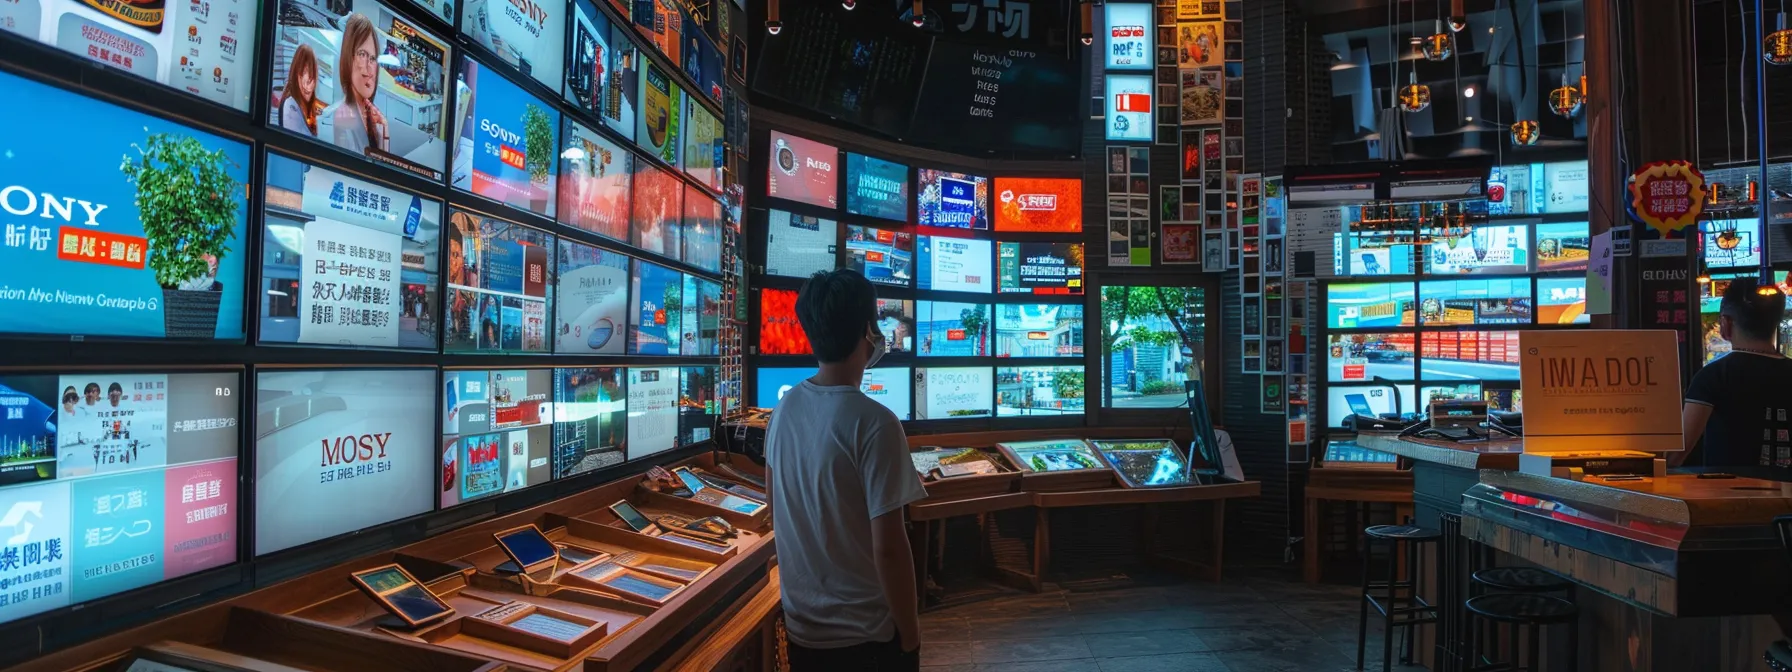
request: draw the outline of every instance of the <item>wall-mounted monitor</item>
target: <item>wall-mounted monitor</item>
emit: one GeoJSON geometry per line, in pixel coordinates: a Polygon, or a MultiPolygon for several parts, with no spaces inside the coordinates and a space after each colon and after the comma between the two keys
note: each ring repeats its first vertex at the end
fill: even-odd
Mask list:
{"type": "Polygon", "coordinates": [[[993,413],[994,373],[992,367],[951,367],[947,368],[919,368],[915,370],[915,420],[956,419],[988,417],[993,413]]]}
{"type": "Polygon", "coordinates": [[[1106,140],[1119,142],[1149,142],[1155,133],[1154,84],[1151,75],[1107,74],[1105,79],[1106,112],[1105,116],[1106,140]]]}
{"type": "Polygon", "coordinates": [[[917,222],[923,226],[972,229],[990,229],[989,210],[989,180],[985,177],[920,167],[917,172],[917,222]]]}
{"type": "MultiPolygon", "coordinates": [[[[197,373],[167,373],[78,371],[0,374],[0,437],[5,437],[6,458],[0,466],[0,507],[20,515],[8,533],[9,599],[0,609],[2,623],[230,564],[238,560],[238,469],[242,373],[234,370],[197,373]]],[[[315,462],[318,448],[312,443],[304,456],[315,462]]]]}
{"type": "Polygon", "coordinates": [[[1589,224],[1585,222],[1535,224],[1536,246],[1536,271],[1557,271],[1586,270],[1590,256],[1590,243],[1589,224]]]}
{"type": "Polygon", "coordinates": [[[467,0],[462,7],[459,19],[459,30],[479,45],[492,51],[507,64],[534,78],[549,89],[557,89],[561,82],[565,49],[567,11],[570,3],[531,3],[515,4],[506,0],[467,0]]]}
{"type": "Polygon", "coordinates": [[[438,328],[443,323],[437,291],[443,213],[440,202],[274,154],[268,154],[266,201],[261,257],[260,342],[429,350],[437,348],[438,328]]]}
{"type": "Polygon", "coordinates": [[[1480,381],[1473,382],[1439,385],[1422,385],[1418,391],[1418,396],[1422,409],[1429,409],[1430,404],[1439,401],[1478,401],[1485,400],[1483,386],[1480,381]]]}
{"type": "Polygon", "coordinates": [[[1415,336],[1410,332],[1399,333],[1364,333],[1330,334],[1327,339],[1327,382],[1331,384],[1370,381],[1378,377],[1398,381],[1415,379],[1415,336]]]}
{"type": "Polygon", "coordinates": [[[1081,366],[1023,366],[1023,367],[997,367],[995,400],[998,417],[1082,415],[1085,408],[1085,369],[1081,366]]]}
{"type": "MultiPolygon", "coordinates": [[[[1156,22],[1152,3],[1116,3],[1108,3],[1104,8],[1106,28],[1103,41],[1106,47],[1105,60],[1105,70],[1151,70],[1156,56],[1154,44],[1156,22]]],[[[1218,46],[1209,44],[1209,50],[1218,46]]]]}
{"type": "Polygon", "coordinates": [[[626,456],[630,461],[675,448],[678,432],[678,407],[680,384],[680,369],[676,367],[657,368],[627,368],[627,431],[626,456]]]}
{"type": "Polygon", "coordinates": [[[687,356],[720,357],[720,333],[721,317],[728,307],[723,304],[722,284],[687,274],[684,279],[681,325],[681,354],[687,356]]]}
{"type": "Polygon", "coordinates": [[[1530,226],[1523,224],[1500,225],[1484,224],[1475,227],[1467,236],[1447,238],[1437,236],[1425,251],[1426,273],[1434,275],[1469,274],[1506,274],[1527,272],[1530,267],[1530,226]]]}
{"type": "Polygon", "coordinates": [[[631,283],[631,305],[629,319],[629,353],[644,355],[680,355],[680,340],[682,332],[683,274],[659,265],[635,259],[631,283]]]}
{"type": "Polygon", "coordinates": [[[1586,311],[1586,278],[1582,276],[1557,278],[1543,277],[1537,279],[1536,320],[1538,325],[1590,324],[1590,316],[1586,311]]]}
{"type": "Polygon", "coordinates": [[[1450,325],[1526,324],[1532,323],[1532,291],[1530,278],[1479,280],[1449,280],[1427,281],[1420,283],[1419,308],[1421,322],[1427,326],[1450,325]]]}
{"type": "Polygon", "coordinates": [[[513,222],[453,210],[448,229],[447,323],[444,332],[444,350],[448,352],[547,353],[551,347],[547,308],[553,301],[554,260],[556,252],[554,235],[513,222]]]}
{"type": "Polygon", "coordinates": [[[959,357],[988,355],[989,335],[991,326],[991,305],[921,300],[916,302],[916,325],[917,353],[922,356],[950,356],[959,357]]]}
{"type": "Polygon", "coordinates": [[[624,354],[630,305],[630,257],[613,251],[560,238],[557,248],[554,300],[555,322],[553,344],[554,352],[584,354],[624,354]]]}
{"type": "Polygon", "coordinates": [[[570,55],[566,71],[565,97],[586,111],[596,113],[608,128],[631,140],[636,129],[635,112],[639,82],[639,56],[624,26],[613,25],[592,0],[573,0],[570,7],[573,14],[568,51],[570,55]]]}
{"type": "MultiPolygon", "coordinates": [[[[373,0],[327,3],[304,0],[282,0],[275,15],[269,124],[384,165],[442,181],[450,128],[447,115],[450,86],[448,75],[454,54],[450,43],[373,0]],[[310,102],[303,93],[309,80],[316,80],[310,102]]],[[[457,96],[458,109],[467,109],[465,97],[457,96]]]]}
{"type": "Polygon", "coordinates": [[[427,512],[435,505],[432,489],[439,435],[434,421],[438,375],[434,368],[409,369],[330,369],[262,370],[256,375],[255,555],[263,555],[427,512]]]}
{"type": "Polygon", "coordinates": [[[760,368],[755,371],[756,385],[754,406],[762,408],[774,408],[786,393],[817,373],[818,369],[814,367],[796,367],[780,368],[760,368]]]}
{"type": "MultiPolygon", "coordinates": [[[[54,336],[105,336],[156,339],[241,339],[244,334],[243,296],[246,273],[250,158],[249,146],[6,73],[0,73],[0,120],[13,129],[0,144],[0,218],[5,234],[0,254],[0,332],[54,336]],[[209,192],[170,202],[159,195],[197,179],[209,192]],[[195,178],[167,164],[165,155],[189,157],[189,167],[206,171],[195,178]],[[208,221],[191,221],[191,212],[203,213],[208,221]]],[[[71,8],[49,12],[69,19],[68,28],[114,34],[71,8]]],[[[0,4],[0,26],[6,13],[20,4],[0,4]]]]}
{"type": "Polygon", "coordinates": [[[1759,220],[1754,218],[1703,220],[1699,224],[1702,254],[1706,265],[1711,268],[1757,267],[1761,264],[1763,249],[1759,220]]]}
{"type": "Polygon", "coordinates": [[[1335,233],[1333,237],[1334,266],[1340,275],[1361,276],[1409,275],[1416,272],[1414,246],[1405,244],[1388,244],[1383,236],[1373,236],[1357,233],[1335,233]]]}
{"type": "Polygon", "coordinates": [[[1083,184],[1081,178],[1014,178],[996,177],[994,181],[994,231],[1006,232],[1080,233],[1083,229],[1083,184]]]}
{"type": "Polygon", "coordinates": [[[758,345],[760,355],[808,355],[813,353],[811,344],[796,316],[795,302],[799,293],[794,290],[766,288],[760,290],[759,330],[758,345]]]}
{"type": "Polygon", "coordinates": [[[907,367],[881,367],[866,370],[861,385],[861,392],[875,401],[889,409],[901,422],[912,419],[912,382],[913,371],[907,367]]]}
{"type": "Polygon", "coordinates": [[[682,249],[682,221],[684,214],[683,198],[688,186],[677,176],[649,161],[636,159],[634,163],[632,190],[632,221],[630,243],[640,249],[674,259],[680,258],[682,249]]]}
{"type": "Polygon", "coordinates": [[[1543,179],[1547,194],[1542,212],[1553,214],[1562,213],[1583,213],[1589,211],[1589,163],[1585,160],[1542,164],[1543,179]]]}
{"type": "Polygon", "coordinates": [[[723,122],[702,105],[695,96],[686,96],[682,133],[682,168],[685,173],[710,190],[718,192],[725,188],[724,175],[723,141],[725,130],[723,122]]]}
{"type": "Polygon", "coordinates": [[[684,203],[684,213],[682,229],[682,252],[679,258],[684,262],[703,270],[715,273],[721,273],[723,212],[721,203],[705,190],[695,187],[687,187],[684,203]]]}
{"type": "Polygon", "coordinates": [[[560,154],[559,221],[577,228],[625,243],[629,242],[631,189],[634,155],[602,134],[568,118],[564,136],[563,148],[560,154]]]}
{"type": "Polygon", "coordinates": [[[903,222],[909,221],[910,186],[908,166],[870,156],[850,152],[846,153],[846,211],[851,214],[903,222]]]}
{"type": "Polygon", "coordinates": [[[835,269],[840,236],[838,224],[833,220],[795,214],[784,210],[770,209],[767,215],[765,246],[766,253],[765,274],[774,276],[807,278],[817,272],[835,269]]]}
{"type": "Polygon", "coordinates": [[[543,369],[447,370],[443,372],[443,433],[440,446],[440,471],[439,506],[444,507],[546,483],[551,477],[552,424],[554,420],[554,370],[543,369]]]}
{"type": "Polygon", "coordinates": [[[879,298],[876,302],[879,329],[886,341],[889,352],[912,352],[914,348],[914,340],[916,328],[915,301],[903,299],[887,299],[879,298]]]}
{"type": "Polygon", "coordinates": [[[1330,329],[1385,328],[1416,325],[1415,287],[1411,282],[1362,284],[1329,284],[1326,300],[1327,325],[1330,329]]]}
{"type": "Polygon", "coordinates": [[[1084,245],[1080,243],[1002,242],[997,247],[998,288],[1001,293],[1028,293],[1046,295],[1079,295],[1084,293],[1083,275],[1084,267],[1084,245]]]}
{"type": "Polygon", "coordinates": [[[1420,334],[1420,380],[1432,381],[1475,380],[1517,380],[1519,376],[1519,331],[1427,331],[1420,334]]]}
{"type": "Polygon", "coordinates": [[[1083,353],[1084,322],[1082,304],[999,304],[995,306],[996,357],[1080,357],[1083,353]]]}
{"type": "Polygon", "coordinates": [[[244,112],[249,110],[254,66],[257,62],[260,3],[249,0],[223,0],[195,3],[120,3],[67,0],[31,0],[11,3],[0,13],[0,29],[99,63],[244,112]]]}
{"type": "Polygon", "coordinates": [[[919,236],[918,251],[918,289],[929,290],[988,293],[993,289],[992,256],[991,241],[937,236],[919,236]]]}
{"type": "Polygon", "coordinates": [[[771,130],[769,139],[766,196],[832,209],[837,208],[839,150],[834,146],[771,130]]]}
{"type": "Polygon", "coordinates": [[[625,369],[618,367],[575,367],[554,369],[554,444],[552,456],[552,477],[559,479],[623,463],[627,416],[625,369]]]}
{"type": "Polygon", "coordinates": [[[1414,384],[1388,385],[1334,385],[1325,386],[1327,398],[1326,417],[1327,427],[1341,428],[1345,419],[1353,414],[1379,416],[1396,412],[1395,389],[1399,394],[1398,412],[1402,414],[1413,414],[1418,412],[1414,384]]]}
{"type": "Polygon", "coordinates": [[[1543,172],[1541,164],[1516,164],[1504,166],[1496,166],[1491,169],[1487,186],[1489,214],[1493,216],[1536,214],[1542,213],[1542,201],[1545,196],[1543,181],[1543,172]]]}
{"type": "Polygon", "coordinates": [[[683,91],[667,73],[651,62],[645,62],[640,71],[638,124],[635,135],[635,143],[649,154],[676,168],[682,165],[680,160],[683,102],[683,91]]]}
{"type": "Polygon", "coordinates": [[[915,269],[915,235],[908,233],[854,225],[847,225],[846,230],[847,267],[859,272],[875,283],[905,287],[912,286],[915,269]]]}
{"type": "Polygon", "coordinates": [[[721,410],[717,395],[719,366],[687,366],[680,369],[680,377],[678,403],[678,446],[692,445],[712,438],[721,410]]]}

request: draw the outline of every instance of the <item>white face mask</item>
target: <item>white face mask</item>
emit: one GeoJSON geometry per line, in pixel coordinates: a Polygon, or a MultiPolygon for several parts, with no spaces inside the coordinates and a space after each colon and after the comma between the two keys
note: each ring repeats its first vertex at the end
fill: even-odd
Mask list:
{"type": "Polygon", "coordinates": [[[865,366],[866,369],[873,368],[887,352],[888,348],[887,340],[883,337],[881,333],[875,334],[867,334],[866,339],[872,344],[873,348],[871,355],[865,366]]]}

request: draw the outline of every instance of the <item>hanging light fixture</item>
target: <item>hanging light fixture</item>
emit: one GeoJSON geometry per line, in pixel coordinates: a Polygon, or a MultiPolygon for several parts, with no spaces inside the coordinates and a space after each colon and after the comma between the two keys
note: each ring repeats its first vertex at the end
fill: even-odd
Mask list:
{"type": "Polygon", "coordinates": [[[1401,89],[1398,96],[1399,105],[1402,110],[1408,112],[1418,112],[1426,109],[1431,101],[1431,94],[1428,86],[1417,82],[1416,69],[1409,73],[1409,84],[1401,89]]]}
{"type": "Polygon", "coordinates": [[[1421,44],[1421,51],[1426,59],[1434,62],[1446,60],[1453,54],[1453,35],[1444,31],[1442,21],[1438,19],[1434,26],[1435,33],[1425,38],[1421,44]]]}
{"type": "Polygon", "coordinates": [[[765,25],[768,34],[774,36],[779,34],[782,29],[782,24],[780,20],[779,5],[779,0],[767,0],[767,18],[765,25]]]}
{"type": "Polygon", "coordinates": [[[1093,45],[1092,6],[1092,0],[1082,0],[1080,3],[1080,16],[1081,20],[1080,37],[1080,41],[1084,46],[1093,45]]]}
{"type": "Polygon", "coordinates": [[[850,12],[856,8],[856,0],[842,0],[842,7],[850,12]]]}
{"type": "Polygon", "coordinates": [[[1540,137],[1540,126],[1536,121],[1522,120],[1511,125],[1510,133],[1513,144],[1520,146],[1530,146],[1536,144],[1540,137]]]}
{"type": "Polygon", "coordinates": [[[912,12],[913,16],[912,23],[916,28],[922,28],[925,24],[925,18],[922,0],[914,0],[912,7],[912,12]]]}
{"type": "Polygon", "coordinates": [[[1451,5],[1448,20],[1448,25],[1452,33],[1460,32],[1466,28],[1468,24],[1464,4],[1464,0],[1451,0],[1451,5]]]}
{"type": "Polygon", "coordinates": [[[1561,81],[1561,86],[1551,91],[1549,95],[1549,107],[1556,115],[1566,118],[1574,118],[1582,108],[1584,101],[1583,95],[1579,89],[1570,85],[1568,75],[1564,71],[1561,81]]]}
{"type": "Polygon", "coordinates": [[[1788,30],[1784,1],[1782,0],[1780,10],[1777,14],[1776,30],[1765,37],[1763,47],[1763,56],[1766,62],[1773,65],[1785,65],[1792,62],[1792,30],[1788,30]]]}

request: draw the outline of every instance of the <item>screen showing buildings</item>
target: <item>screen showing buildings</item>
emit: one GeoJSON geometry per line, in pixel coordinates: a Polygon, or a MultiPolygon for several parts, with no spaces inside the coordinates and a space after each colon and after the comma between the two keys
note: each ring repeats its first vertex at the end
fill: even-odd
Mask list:
{"type": "Polygon", "coordinates": [[[993,413],[993,369],[989,367],[954,367],[950,368],[918,368],[915,373],[916,420],[988,417],[993,413]]]}
{"type": "Polygon", "coordinates": [[[759,352],[765,355],[807,355],[813,352],[808,338],[796,316],[795,305],[798,291],[767,288],[760,290],[759,352]]]}
{"type": "Polygon", "coordinates": [[[33,0],[0,7],[0,29],[156,82],[244,112],[249,111],[254,65],[260,44],[257,39],[261,3],[248,0],[220,0],[197,3],[154,3],[153,8],[140,3],[83,2],[76,0],[33,0]]]}
{"type": "Polygon", "coordinates": [[[447,323],[444,338],[445,352],[549,352],[548,306],[553,302],[554,259],[556,250],[554,235],[519,224],[456,210],[451,213],[448,231],[447,323]]]}
{"type": "Polygon", "coordinates": [[[559,89],[563,68],[566,16],[570,3],[510,2],[506,0],[467,0],[462,7],[459,20],[461,32],[495,53],[507,64],[534,78],[550,89],[559,89]]]}
{"type": "Polygon", "coordinates": [[[721,409],[716,394],[719,370],[717,366],[688,366],[680,368],[680,381],[678,403],[678,446],[690,445],[711,439],[715,428],[715,420],[720,417],[721,409]]]}
{"type": "Polygon", "coordinates": [[[1000,304],[995,306],[996,357],[1080,357],[1083,353],[1083,306],[1076,304],[1000,304]]]}
{"type": "Polygon", "coordinates": [[[1590,255],[1590,243],[1589,226],[1586,222],[1539,224],[1535,225],[1536,235],[1536,270],[1541,271],[1558,271],[1583,270],[1587,268],[1590,255]]]}
{"type": "Polygon", "coordinates": [[[1366,333],[1332,334],[1328,336],[1327,348],[1328,382],[1367,382],[1378,377],[1393,380],[1413,380],[1415,372],[1414,334],[1407,333],[1366,333]]]}
{"type": "Polygon", "coordinates": [[[1532,295],[1529,277],[1509,279],[1428,281],[1420,283],[1420,307],[1421,321],[1426,325],[1527,324],[1532,322],[1532,295]]]}
{"type": "Polygon", "coordinates": [[[1344,329],[1414,326],[1416,322],[1416,309],[1413,283],[1335,284],[1329,286],[1326,301],[1327,322],[1329,327],[1344,329]]]}
{"type": "Polygon", "coordinates": [[[1027,232],[1078,233],[1082,231],[1083,187],[1081,178],[1012,178],[996,177],[994,181],[995,202],[994,229],[999,232],[1027,232]]]}
{"type": "Polygon", "coordinates": [[[1420,379],[1430,381],[1475,380],[1517,380],[1519,376],[1519,331],[1428,331],[1420,334],[1420,379]]]}
{"type": "Polygon", "coordinates": [[[912,419],[912,382],[913,370],[905,366],[867,369],[861,384],[861,392],[889,409],[899,420],[906,421],[912,419]]]}
{"type": "Polygon", "coordinates": [[[265,234],[261,251],[261,342],[434,350],[440,317],[437,290],[442,210],[439,202],[269,153],[267,163],[265,234]]]}
{"type": "Polygon", "coordinates": [[[565,97],[587,111],[595,113],[603,119],[605,126],[627,139],[633,139],[636,125],[635,110],[639,87],[638,55],[625,25],[619,26],[611,23],[592,0],[574,0],[570,5],[573,16],[569,48],[570,56],[566,72],[565,97]]]}
{"type": "Polygon", "coordinates": [[[920,236],[918,245],[919,289],[987,293],[992,292],[991,241],[934,236],[920,236]]]}
{"type": "Polygon", "coordinates": [[[987,304],[974,304],[921,300],[916,302],[916,325],[917,353],[922,356],[988,356],[991,307],[987,304]]]}
{"type": "Polygon", "coordinates": [[[631,305],[629,319],[629,353],[645,355],[680,355],[681,324],[683,308],[683,274],[659,265],[635,259],[635,269],[631,279],[631,305]]]}
{"type": "Polygon", "coordinates": [[[1105,464],[1089,444],[1079,439],[1057,439],[1050,440],[1002,443],[1002,447],[1013,453],[1020,463],[1021,467],[1036,472],[1068,471],[1105,468],[1105,464]]]}
{"type": "Polygon", "coordinates": [[[771,209],[767,214],[765,271],[767,275],[806,278],[819,271],[834,270],[840,233],[836,221],[771,209]]]}
{"type": "Polygon", "coordinates": [[[550,462],[554,416],[554,371],[550,369],[505,369],[501,370],[448,370],[443,373],[443,431],[440,456],[440,506],[446,507],[547,482],[553,474],[550,462]]]}
{"type": "Polygon", "coordinates": [[[630,303],[630,257],[613,251],[560,238],[557,245],[555,284],[553,295],[555,323],[553,345],[555,352],[585,354],[624,354],[630,303]]]}
{"type": "MultiPolygon", "coordinates": [[[[138,338],[242,339],[249,214],[244,196],[251,166],[248,146],[6,73],[0,73],[0,121],[17,130],[6,135],[0,161],[0,229],[6,233],[0,256],[0,332],[49,335],[114,336],[138,338]],[[192,166],[206,171],[199,180],[214,193],[170,204],[158,195],[186,175],[141,153],[194,152],[192,166]],[[176,223],[192,209],[217,215],[219,221],[176,223]],[[175,248],[190,229],[198,249],[175,248]]],[[[49,14],[67,16],[69,27],[114,36],[118,29],[100,28],[86,13],[57,9],[49,14]]],[[[0,26],[6,25],[5,14],[18,3],[0,4],[0,26]]]]}
{"type": "Polygon", "coordinates": [[[1004,242],[998,244],[998,286],[1001,293],[1023,293],[1059,295],[1083,295],[1084,245],[1080,243],[1024,243],[1004,242]]]}
{"type": "Polygon", "coordinates": [[[913,234],[869,227],[847,225],[846,230],[847,267],[859,272],[875,283],[907,287],[913,282],[915,259],[913,234]]]}
{"type": "Polygon", "coordinates": [[[439,435],[434,424],[438,374],[433,368],[388,370],[261,370],[256,377],[255,554],[262,555],[428,512],[436,503],[430,492],[439,435]]]}
{"type": "Polygon", "coordinates": [[[996,386],[995,399],[998,417],[1031,416],[1079,415],[1084,413],[1085,369],[1081,366],[1028,366],[1024,367],[997,367],[996,372],[996,386]]]}
{"type": "Polygon", "coordinates": [[[914,348],[913,344],[916,327],[914,302],[909,300],[887,299],[880,299],[876,301],[879,328],[885,338],[889,352],[912,352],[914,348]]]}
{"type": "MultiPolygon", "coordinates": [[[[15,514],[3,555],[10,563],[9,599],[0,609],[0,622],[11,621],[236,562],[238,558],[238,481],[240,372],[116,374],[86,372],[0,375],[0,436],[6,440],[0,459],[0,506],[15,514]]],[[[304,457],[316,460],[315,446],[304,457]]]]}
{"type": "Polygon", "coordinates": [[[1426,253],[1426,272],[1434,275],[1465,274],[1525,273],[1529,270],[1530,256],[1528,252],[1530,233],[1528,225],[1484,225],[1475,227],[1467,236],[1447,238],[1438,236],[1428,247],[1426,253]]]}
{"type": "MultiPolygon", "coordinates": [[[[275,16],[272,85],[269,124],[326,143],[369,160],[440,181],[447,156],[448,118],[448,77],[452,54],[451,45],[373,0],[318,3],[308,0],[281,0],[275,16]]],[[[463,93],[458,109],[469,109],[463,93]]]]}
{"type": "Polygon", "coordinates": [[[852,214],[903,222],[908,222],[910,197],[909,168],[905,165],[855,153],[847,152],[847,174],[846,211],[852,214]]]}
{"type": "Polygon", "coordinates": [[[627,430],[626,457],[632,460],[670,450],[675,446],[678,432],[678,407],[681,371],[676,367],[660,368],[627,368],[627,430]]]}
{"type": "Polygon", "coordinates": [[[1759,219],[1720,219],[1703,221],[1699,224],[1702,251],[1706,265],[1711,268],[1756,267],[1760,266],[1763,250],[1759,219]]]}
{"type": "Polygon", "coordinates": [[[1416,272],[1412,245],[1402,244],[1388,244],[1383,236],[1374,236],[1358,233],[1333,233],[1335,267],[1344,275],[1357,276],[1408,275],[1416,272]]]}
{"type": "Polygon", "coordinates": [[[990,229],[989,212],[989,178],[941,170],[918,168],[917,215],[918,223],[923,226],[972,229],[990,229]]]}
{"type": "Polygon", "coordinates": [[[838,181],[838,149],[834,146],[771,130],[768,159],[766,196],[799,202],[831,209],[837,207],[838,181]]]}
{"type": "Polygon", "coordinates": [[[1376,416],[1398,413],[1405,415],[1417,412],[1415,388],[1412,384],[1395,385],[1325,385],[1327,400],[1327,427],[1342,427],[1345,419],[1355,413],[1376,416]],[[1394,394],[1398,390],[1398,407],[1394,394]]]}
{"type": "Polygon", "coordinates": [[[630,202],[634,155],[603,135],[568,118],[560,159],[559,220],[574,227],[623,242],[629,242],[630,202]]]}
{"type": "Polygon", "coordinates": [[[632,222],[630,243],[643,250],[673,259],[679,258],[682,252],[681,225],[684,214],[683,206],[686,184],[674,174],[658,167],[649,161],[635,160],[632,189],[632,222]]]}
{"type": "Polygon", "coordinates": [[[620,367],[574,367],[554,369],[552,478],[563,478],[619,464],[625,461],[624,449],[627,418],[624,369],[620,367]]]}
{"type": "Polygon", "coordinates": [[[762,408],[774,408],[787,392],[799,385],[802,381],[815,375],[819,369],[812,367],[794,367],[790,368],[760,368],[755,371],[756,385],[754,406],[762,408]]]}
{"type": "Polygon", "coordinates": [[[1537,323],[1541,325],[1574,324],[1590,324],[1590,316],[1586,312],[1586,277],[1580,276],[1559,278],[1543,277],[1537,279],[1537,323]]]}

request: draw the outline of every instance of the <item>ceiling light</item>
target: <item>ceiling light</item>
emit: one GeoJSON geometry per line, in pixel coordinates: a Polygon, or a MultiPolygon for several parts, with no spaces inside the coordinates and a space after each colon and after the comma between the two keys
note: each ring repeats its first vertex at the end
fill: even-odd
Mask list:
{"type": "Polygon", "coordinates": [[[850,11],[856,8],[856,0],[842,0],[842,5],[844,9],[850,11]]]}
{"type": "Polygon", "coordinates": [[[1475,121],[1473,116],[1468,116],[1466,117],[1465,118],[1465,122],[1471,122],[1475,121]]]}
{"type": "Polygon", "coordinates": [[[1464,89],[1463,94],[1465,98],[1474,98],[1477,92],[1474,86],[1470,85],[1464,89]]]}

